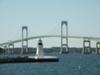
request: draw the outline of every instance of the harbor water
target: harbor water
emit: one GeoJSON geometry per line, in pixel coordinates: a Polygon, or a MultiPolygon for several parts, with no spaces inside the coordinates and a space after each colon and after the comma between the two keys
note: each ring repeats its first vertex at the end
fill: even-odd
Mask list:
{"type": "Polygon", "coordinates": [[[83,54],[77,53],[61,54],[62,55],[58,54],[55,53],[55,56],[56,54],[59,58],[59,62],[37,62],[33,63],[35,62],[31,63],[16,63],[10,64],[12,63],[6,64],[0,64],[0,75],[100,75],[100,55],[98,54],[83,54]]]}

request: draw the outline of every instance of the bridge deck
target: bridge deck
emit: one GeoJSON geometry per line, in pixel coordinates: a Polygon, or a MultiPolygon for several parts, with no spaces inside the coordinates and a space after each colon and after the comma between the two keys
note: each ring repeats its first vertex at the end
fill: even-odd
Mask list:
{"type": "MultiPolygon", "coordinates": [[[[85,39],[97,41],[100,41],[100,37],[95,37],[83,36],[63,36],[63,38],[69,37],[68,38],[81,39],[85,39]]],[[[29,37],[23,40],[29,40],[41,38],[49,38],[53,37],[60,38],[62,36],[60,35],[43,35],[39,36],[29,37]]],[[[15,40],[10,42],[1,43],[0,46],[5,45],[11,43],[17,43],[22,41],[22,39],[17,39],[19,40],[15,40]]]]}

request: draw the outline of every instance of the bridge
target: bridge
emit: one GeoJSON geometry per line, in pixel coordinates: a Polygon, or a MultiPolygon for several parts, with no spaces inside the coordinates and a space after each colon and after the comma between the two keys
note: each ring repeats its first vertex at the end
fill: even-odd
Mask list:
{"type": "Polygon", "coordinates": [[[100,37],[96,37],[86,36],[74,36],[68,35],[68,22],[66,21],[62,21],[61,24],[61,35],[44,35],[36,36],[28,37],[28,27],[27,26],[23,26],[22,29],[22,37],[23,38],[12,41],[8,42],[0,43],[0,47],[8,47],[8,49],[12,46],[14,49],[14,44],[17,43],[22,42],[22,48],[21,53],[23,53],[24,48],[27,52],[28,50],[28,40],[30,40],[42,38],[61,38],[61,48],[60,53],[64,52],[63,51],[63,48],[66,48],[66,50],[64,51],[68,52],[69,51],[68,48],[68,40],[69,38],[76,39],[83,39],[83,53],[88,52],[92,51],[91,50],[91,40],[96,42],[96,53],[100,53],[100,37]],[[66,30],[65,34],[64,36],[63,27],[65,24],[66,30]],[[64,38],[66,42],[65,44],[64,42],[64,38]],[[87,43],[88,45],[89,46],[86,45],[87,43]],[[24,35],[25,32],[25,37],[24,35]]]}
{"type": "MultiPolygon", "coordinates": [[[[66,37],[70,38],[75,39],[84,39],[96,41],[100,41],[100,37],[95,37],[83,36],[61,36],[64,38],[68,38],[66,37]]],[[[39,35],[41,36],[36,36],[30,37],[23,39],[24,41],[27,40],[37,39],[42,38],[55,38],[53,37],[58,38],[62,37],[60,36],[62,35],[39,35]]],[[[22,39],[18,39],[18,40],[11,41],[9,42],[1,43],[0,46],[7,45],[11,43],[17,43],[22,42],[22,39]]]]}

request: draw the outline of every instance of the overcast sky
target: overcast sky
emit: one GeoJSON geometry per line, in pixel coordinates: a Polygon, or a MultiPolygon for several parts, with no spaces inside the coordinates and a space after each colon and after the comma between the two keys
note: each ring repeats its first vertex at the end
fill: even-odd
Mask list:
{"type": "MultiPolygon", "coordinates": [[[[60,34],[60,25],[62,20],[64,20],[68,21],[69,33],[69,35],[87,36],[91,36],[100,37],[100,0],[0,0],[0,43],[6,42],[10,40],[14,40],[22,38],[21,37],[21,27],[25,25],[28,26],[29,32],[29,36],[43,35],[48,34],[60,34]]],[[[44,39],[44,41],[45,47],[54,46],[60,46],[60,39],[54,38],[50,38],[52,39],[44,39]]],[[[70,46],[74,46],[82,44],[82,40],[69,40],[70,46]]],[[[29,42],[30,46],[31,46],[35,47],[37,43],[37,40],[33,40],[29,42]]],[[[20,47],[20,44],[19,45],[20,47]]]]}

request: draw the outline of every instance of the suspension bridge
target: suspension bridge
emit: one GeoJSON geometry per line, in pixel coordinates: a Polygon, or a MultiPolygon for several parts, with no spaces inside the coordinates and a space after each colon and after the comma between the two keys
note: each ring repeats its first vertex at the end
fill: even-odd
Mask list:
{"type": "Polygon", "coordinates": [[[61,35],[44,35],[36,36],[28,37],[28,27],[27,26],[23,26],[22,29],[22,38],[20,39],[15,40],[8,42],[0,43],[0,47],[2,47],[10,49],[11,45],[13,49],[14,48],[14,44],[17,43],[22,42],[22,46],[21,53],[23,53],[23,49],[24,50],[28,51],[28,40],[30,40],[42,38],[61,38],[61,46],[60,53],[64,52],[63,51],[63,48],[66,48],[66,50],[64,51],[68,52],[69,51],[68,48],[68,40],[69,38],[76,39],[83,39],[83,53],[87,52],[86,51],[90,52],[91,50],[91,41],[95,41],[96,43],[96,51],[94,52],[99,53],[100,53],[100,37],[96,37],[84,36],[74,36],[68,35],[68,22],[66,21],[62,21],[61,24],[61,35]],[[64,26],[65,25],[66,30],[64,33],[64,28],[63,30],[64,26]],[[87,44],[89,45],[86,45],[87,44]]]}

